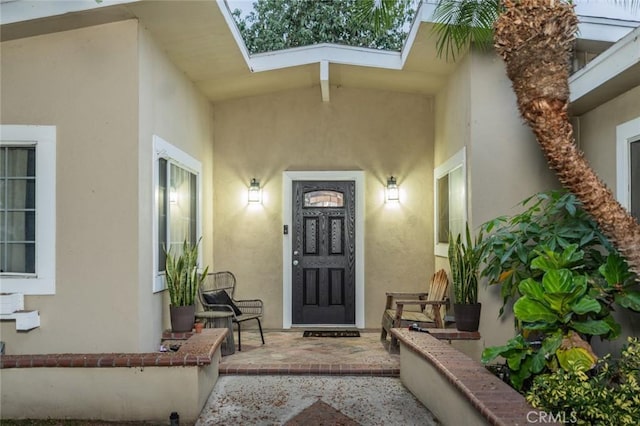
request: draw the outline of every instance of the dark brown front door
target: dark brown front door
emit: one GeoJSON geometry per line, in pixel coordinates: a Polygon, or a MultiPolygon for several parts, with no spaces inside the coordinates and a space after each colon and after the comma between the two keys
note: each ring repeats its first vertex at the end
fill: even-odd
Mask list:
{"type": "Polygon", "coordinates": [[[297,324],[355,324],[355,181],[293,181],[292,278],[292,323],[297,324]]]}

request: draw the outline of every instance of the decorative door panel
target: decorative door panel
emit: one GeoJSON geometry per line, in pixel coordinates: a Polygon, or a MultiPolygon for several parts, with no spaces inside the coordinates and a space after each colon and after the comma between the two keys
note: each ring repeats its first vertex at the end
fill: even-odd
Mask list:
{"type": "Polygon", "coordinates": [[[355,183],[351,181],[294,181],[292,188],[293,192],[292,267],[292,319],[294,324],[355,324],[355,183]]]}

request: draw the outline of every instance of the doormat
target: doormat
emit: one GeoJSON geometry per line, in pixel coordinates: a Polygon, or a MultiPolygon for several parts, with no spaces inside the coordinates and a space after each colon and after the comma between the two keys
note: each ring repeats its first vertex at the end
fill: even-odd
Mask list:
{"type": "Polygon", "coordinates": [[[358,330],[307,330],[303,332],[303,337],[360,337],[360,334],[358,330]]]}

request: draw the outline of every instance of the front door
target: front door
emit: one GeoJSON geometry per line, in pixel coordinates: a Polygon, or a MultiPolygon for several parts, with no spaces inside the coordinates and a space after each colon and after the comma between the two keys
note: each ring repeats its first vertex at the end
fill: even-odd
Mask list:
{"type": "Polygon", "coordinates": [[[292,324],[334,324],[351,325],[355,323],[355,181],[292,181],[293,198],[292,261],[292,324]]]}

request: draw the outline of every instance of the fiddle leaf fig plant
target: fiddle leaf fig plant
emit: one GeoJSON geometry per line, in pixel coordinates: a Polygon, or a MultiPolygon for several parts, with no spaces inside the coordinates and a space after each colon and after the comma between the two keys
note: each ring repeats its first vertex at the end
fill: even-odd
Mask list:
{"type": "Polygon", "coordinates": [[[613,331],[605,320],[594,316],[603,310],[602,304],[588,293],[587,277],[577,269],[567,269],[583,258],[583,253],[577,250],[577,245],[570,245],[559,254],[544,246],[535,252],[541,255],[532,261],[531,268],[543,270],[542,280],[537,281],[532,278],[528,278],[520,283],[518,287],[522,296],[515,303],[513,308],[515,316],[522,322],[522,329],[546,331],[561,329],[566,332],[572,329],[587,335],[604,335],[613,331]]]}
{"type": "MultiPolygon", "coordinates": [[[[590,277],[599,275],[597,271],[604,261],[603,253],[615,252],[613,247],[594,222],[581,207],[579,200],[573,194],[563,191],[549,191],[535,194],[521,202],[520,206],[524,208],[522,212],[509,217],[503,216],[487,222],[480,227],[485,235],[482,254],[485,265],[480,276],[487,278],[490,285],[499,285],[503,302],[500,315],[504,313],[505,305],[519,297],[519,283],[528,278],[538,279],[543,272],[543,268],[534,268],[533,260],[540,255],[534,251],[538,247],[544,246],[555,251],[561,251],[574,243],[584,253],[579,265],[582,271],[590,277]]],[[[564,259],[563,263],[568,264],[570,259],[564,259]]]]}
{"type": "Polygon", "coordinates": [[[593,368],[597,359],[589,342],[594,335],[602,339],[614,339],[620,335],[621,327],[610,313],[617,306],[640,313],[640,293],[636,275],[629,271],[628,265],[582,208],[580,203],[573,194],[561,191],[538,193],[522,202],[523,211],[513,216],[497,218],[482,225],[485,237],[482,243],[484,268],[481,275],[491,284],[500,285],[503,299],[502,315],[507,302],[514,301],[513,308],[518,334],[503,346],[485,348],[482,360],[486,364],[500,357],[506,358],[511,383],[517,390],[530,384],[534,376],[560,371],[582,373],[593,368]]]}
{"type": "Polygon", "coordinates": [[[604,281],[596,282],[595,285],[597,291],[609,300],[613,300],[617,304],[625,308],[638,312],[640,312],[640,291],[638,291],[638,283],[636,280],[636,275],[630,272],[627,263],[619,254],[614,252],[609,255],[606,262],[598,270],[604,281]]]}
{"type": "Polygon", "coordinates": [[[528,278],[520,282],[518,286],[520,296],[513,306],[514,315],[521,325],[522,332],[508,342],[506,346],[488,348],[483,352],[482,361],[487,364],[499,356],[506,358],[509,367],[511,384],[517,389],[521,389],[526,380],[535,375],[555,371],[560,368],[566,371],[587,371],[595,365],[597,358],[588,342],[589,337],[597,335],[606,338],[613,338],[619,334],[619,328],[605,304],[590,293],[586,275],[582,270],[584,254],[574,243],[558,253],[545,245],[534,250],[536,256],[531,262],[531,269],[543,273],[538,279],[528,278]],[[542,334],[541,342],[531,342],[523,336],[542,334]]]}
{"type": "MultiPolygon", "coordinates": [[[[504,309],[508,302],[517,300],[520,296],[520,283],[529,278],[539,281],[542,274],[553,267],[578,271],[585,276],[588,294],[599,301],[605,308],[601,319],[614,331],[619,328],[610,315],[606,315],[612,305],[616,305],[640,313],[640,295],[638,277],[630,271],[627,262],[615,249],[582,207],[575,195],[564,191],[550,191],[536,194],[520,203],[524,209],[521,213],[508,217],[499,217],[483,224],[480,231],[486,236],[480,244],[484,266],[480,275],[487,278],[490,285],[500,285],[503,302],[500,315],[504,314],[504,309]],[[559,253],[554,257],[540,257],[540,248],[559,253]]],[[[598,334],[593,329],[588,334],[598,334]]]]}
{"type": "Polygon", "coordinates": [[[522,389],[524,383],[528,379],[535,375],[543,372],[554,371],[557,367],[557,360],[554,355],[562,342],[562,335],[560,331],[556,332],[546,337],[542,344],[533,343],[525,339],[522,334],[518,334],[507,342],[505,346],[488,347],[483,351],[481,361],[486,364],[501,356],[505,359],[509,370],[509,380],[514,388],[518,390],[522,389]]]}

